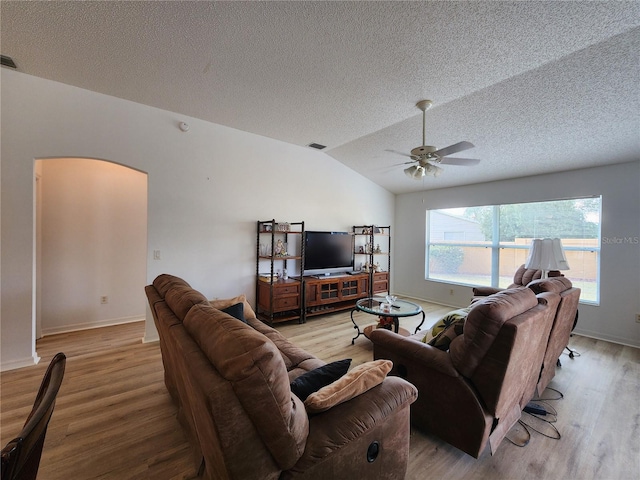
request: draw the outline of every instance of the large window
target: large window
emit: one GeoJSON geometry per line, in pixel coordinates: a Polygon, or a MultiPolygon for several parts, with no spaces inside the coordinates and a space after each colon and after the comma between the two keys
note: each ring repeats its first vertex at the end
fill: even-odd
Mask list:
{"type": "Polygon", "coordinates": [[[532,238],[560,238],[571,270],[561,272],[582,290],[581,301],[599,303],[600,214],[601,210],[601,197],[594,197],[542,202],[470,207],[427,211],[427,252],[426,279],[469,285],[478,285],[506,287],[512,283],[514,272],[525,262],[532,238]]]}

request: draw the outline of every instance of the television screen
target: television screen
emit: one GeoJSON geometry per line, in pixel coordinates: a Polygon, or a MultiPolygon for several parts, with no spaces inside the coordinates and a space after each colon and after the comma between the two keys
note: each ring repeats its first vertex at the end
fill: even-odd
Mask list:
{"type": "Polygon", "coordinates": [[[353,268],[354,256],[353,251],[352,236],[347,232],[338,232],[306,231],[304,240],[305,252],[305,263],[304,268],[306,273],[323,273],[321,272],[310,272],[323,270],[332,271],[351,271],[353,268]]]}

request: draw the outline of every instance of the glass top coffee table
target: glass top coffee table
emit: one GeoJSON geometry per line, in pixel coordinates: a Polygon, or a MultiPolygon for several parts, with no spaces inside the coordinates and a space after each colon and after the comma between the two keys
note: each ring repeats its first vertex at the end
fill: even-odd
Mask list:
{"type": "Polygon", "coordinates": [[[358,333],[352,340],[352,346],[359,335],[364,335],[368,337],[368,333],[377,326],[373,325],[369,326],[361,330],[353,318],[353,314],[358,311],[377,316],[390,318],[393,323],[393,332],[408,336],[409,332],[399,327],[399,319],[403,317],[409,317],[422,314],[422,319],[419,325],[415,328],[415,333],[417,333],[425,320],[425,314],[420,305],[404,300],[395,299],[389,311],[383,311],[380,305],[387,303],[385,298],[379,297],[363,298],[357,301],[355,307],[351,312],[351,320],[358,333]]]}

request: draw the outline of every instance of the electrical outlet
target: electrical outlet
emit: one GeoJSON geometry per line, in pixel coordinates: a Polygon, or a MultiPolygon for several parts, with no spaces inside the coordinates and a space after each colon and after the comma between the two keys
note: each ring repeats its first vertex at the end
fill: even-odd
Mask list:
{"type": "Polygon", "coordinates": [[[107,304],[108,302],[108,296],[101,296],[100,299],[101,304],[107,304]]]}
{"type": "Polygon", "coordinates": [[[161,251],[159,250],[154,250],[153,253],[153,259],[156,260],[160,260],[161,258],[161,251]]]}

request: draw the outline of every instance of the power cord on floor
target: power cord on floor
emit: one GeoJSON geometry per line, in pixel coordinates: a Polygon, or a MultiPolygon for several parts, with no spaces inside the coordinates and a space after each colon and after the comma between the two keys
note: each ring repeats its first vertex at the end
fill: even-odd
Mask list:
{"type": "Polygon", "coordinates": [[[541,415],[529,412],[522,412],[526,415],[528,415],[527,419],[530,423],[525,422],[522,418],[519,421],[525,428],[530,429],[548,438],[557,440],[561,439],[561,434],[555,426],[554,424],[557,420],[557,412],[549,405],[543,402],[547,412],[545,415],[541,415]],[[550,434],[542,431],[544,429],[550,429],[550,434]]]}
{"type": "Polygon", "coordinates": [[[519,420],[518,425],[522,427],[526,433],[526,439],[522,441],[518,442],[517,441],[509,437],[509,433],[511,433],[511,429],[504,438],[508,440],[509,442],[518,447],[524,447],[528,445],[530,441],[531,437],[531,434],[527,427],[523,422],[519,420]]]}
{"type": "Polygon", "coordinates": [[[544,394],[545,394],[549,391],[553,392],[556,395],[553,397],[541,397],[532,399],[532,402],[545,401],[553,401],[560,400],[564,398],[564,395],[558,390],[551,387],[547,387],[543,393],[544,394]]]}
{"type": "Polygon", "coordinates": [[[551,439],[557,440],[561,439],[561,434],[554,424],[557,422],[557,411],[549,402],[563,399],[564,395],[559,391],[551,387],[547,387],[545,394],[549,391],[555,394],[551,396],[540,397],[532,400],[523,411],[523,417],[517,423],[525,430],[526,436],[524,440],[517,441],[507,435],[505,438],[513,444],[519,447],[524,447],[528,445],[530,441],[532,431],[551,439]]]}

